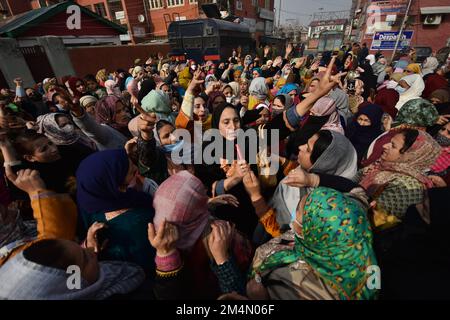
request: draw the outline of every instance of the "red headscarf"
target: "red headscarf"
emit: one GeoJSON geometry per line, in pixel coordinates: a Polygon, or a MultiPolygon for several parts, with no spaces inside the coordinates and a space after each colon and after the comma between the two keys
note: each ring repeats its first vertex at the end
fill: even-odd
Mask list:
{"type": "Polygon", "coordinates": [[[83,93],[78,90],[76,85],[80,80],[84,85],[84,81],[81,79],[77,77],[70,77],[68,80],[68,84],[70,89],[72,92],[74,97],[79,99],[80,98],[83,96],[83,93]]]}

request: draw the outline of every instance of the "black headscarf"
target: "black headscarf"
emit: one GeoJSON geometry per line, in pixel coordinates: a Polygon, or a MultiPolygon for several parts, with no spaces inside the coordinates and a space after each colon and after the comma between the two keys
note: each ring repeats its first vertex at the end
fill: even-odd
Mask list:
{"type": "Polygon", "coordinates": [[[140,105],[143,99],[150,91],[155,89],[156,88],[156,84],[153,78],[148,78],[150,79],[147,79],[142,82],[140,91],[138,93],[138,101],[140,105]]]}
{"type": "Polygon", "coordinates": [[[235,110],[237,109],[231,104],[226,102],[221,102],[212,112],[212,117],[211,128],[218,129],[219,129],[219,127],[220,119],[221,115],[226,108],[231,108],[235,110]]]}
{"type": "Polygon", "coordinates": [[[371,143],[382,133],[381,128],[381,123],[383,112],[382,108],[380,106],[373,104],[369,104],[363,108],[357,113],[354,116],[352,120],[349,124],[346,131],[346,135],[351,142],[357,151],[358,159],[360,161],[368,149],[371,143]],[[366,115],[371,121],[371,126],[362,126],[357,122],[357,118],[362,114],[366,115]]]}

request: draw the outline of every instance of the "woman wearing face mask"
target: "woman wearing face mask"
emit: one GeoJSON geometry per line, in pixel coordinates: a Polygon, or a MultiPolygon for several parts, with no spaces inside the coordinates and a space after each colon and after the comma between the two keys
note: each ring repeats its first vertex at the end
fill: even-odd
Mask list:
{"type": "Polygon", "coordinates": [[[247,284],[247,294],[250,299],[326,300],[368,300],[377,298],[377,290],[368,288],[366,284],[369,276],[367,268],[372,265],[378,265],[372,246],[372,235],[369,222],[366,217],[366,207],[350,195],[341,193],[332,189],[320,187],[315,189],[299,201],[294,208],[293,229],[261,246],[257,250],[252,264],[251,279],[247,284]]]}
{"type": "Polygon", "coordinates": [[[52,107],[53,106],[57,107],[56,108],[55,112],[68,114],[70,110],[70,104],[72,104],[72,100],[69,95],[67,91],[60,89],[56,90],[55,90],[51,96],[52,107]]]}
{"type": "Polygon", "coordinates": [[[36,125],[38,126],[38,133],[41,133],[48,137],[50,141],[57,145],[62,157],[76,159],[77,164],[92,153],[96,151],[95,143],[78,129],[66,114],[52,113],[37,117],[36,125]]]}
{"type": "Polygon", "coordinates": [[[404,104],[410,100],[420,98],[425,87],[424,82],[420,74],[409,74],[409,75],[402,77],[395,88],[395,89],[399,94],[399,99],[395,107],[398,110],[400,110],[404,104]]]}
{"type": "Polygon", "coordinates": [[[373,140],[374,140],[382,133],[381,128],[381,122],[383,111],[378,105],[372,104],[363,108],[356,114],[346,130],[346,136],[351,141],[357,152],[358,156],[358,165],[366,154],[369,147],[373,140]]]}
{"type": "Polygon", "coordinates": [[[146,115],[141,115],[137,117],[138,135],[138,158],[140,173],[145,177],[153,180],[156,184],[160,184],[172,175],[180,171],[185,170],[194,171],[191,160],[191,150],[189,142],[179,139],[174,135],[175,127],[172,123],[164,120],[157,121],[155,113],[146,115]],[[182,159],[175,159],[174,154],[182,159]]]}
{"type": "Polygon", "coordinates": [[[277,116],[275,115],[279,114],[293,106],[295,105],[291,96],[287,94],[280,94],[276,96],[271,105],[272,111],[272,117],[277,116]]]}
{"type": "Polygon", "coordinates": [[[226,102],[235,105],[236,103],[236,96],[235,96],[233,88],[229,85],[226,85],[223,89],[222,91],[226,99],[226,102]]]}
{"type": "Polygon", "coordinates": [[[149,243],[147,237],[147,224],[152,221],[154,215],[151,196],[129,187],[136,175],[138,169],[128,157],[124,149],[119,150],[110,150],[98,152],[85,159],[80,165],[77,171],[77,201],[83,226],[86,230],[95,223],[103,223],[102,231],[104,238],[108,240],[108,244],[100,253],[100,260],[116,260],[132,262],[141,266],[149,277],[153,277],[154,271],[154,257],[155,251],[149,243]]]}

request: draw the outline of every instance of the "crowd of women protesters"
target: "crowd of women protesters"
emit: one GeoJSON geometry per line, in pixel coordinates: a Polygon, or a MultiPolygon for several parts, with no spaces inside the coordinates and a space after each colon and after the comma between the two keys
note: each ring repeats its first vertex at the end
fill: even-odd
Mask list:
{"type": "Polygon", "coordinates": [[[241,52],[239,47],[224,61],[182,61],[159,54],[142,64],[139,59],[127,70],[100,70],[94,75],[48,78],[32,87],[24,87],[18,74],[15,91],[2,88],[0,99],[0,147],[3,164],[0,191],[0,299],[297,299],[302,300],[345,299],[449,298],[450,242],[450,188],[450,56],[443,61],[432,55],[417,64],[414,49],[400,51],[393,61],[356,43],[333,51],[296,58],[292,44],[287,45],[283,56],[275,56],[271,47],[264,47],[257,56],[241,52]],[[276,138],[277,151],[250,142],[235,149],[239,137],[252,132],[276,138]],[[192,161],[196,150],[206,151],[219,144],[215,163],[192,161]],[[195,135],[206,133],[216,128],[216,139],[199,141],[195,135]],[[189,139],[176,135],[179,128],[192,134],[189,139]],[[181,149],[181,161],[175,161],[172,155],[181,149]],[[256,155],[246,152],[256,146],[256,155]],[[268,170],[276,161],[278,170],[268,170]]]}

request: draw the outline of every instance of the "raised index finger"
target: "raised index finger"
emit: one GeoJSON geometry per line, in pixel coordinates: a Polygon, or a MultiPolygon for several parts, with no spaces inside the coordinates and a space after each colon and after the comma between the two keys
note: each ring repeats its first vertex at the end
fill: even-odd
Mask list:
{"type": "Polygon", "coordinates": [[[330,61],[327,67],[327,69],[325,75],[325,79],[329,80],[331,75],[332,69],[334,65],[336,58],[336,56],[333,56],[330,61]]]}

